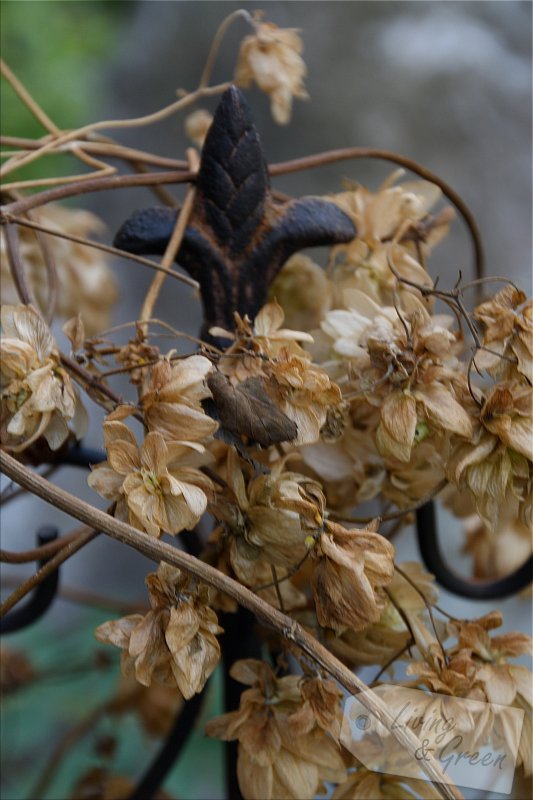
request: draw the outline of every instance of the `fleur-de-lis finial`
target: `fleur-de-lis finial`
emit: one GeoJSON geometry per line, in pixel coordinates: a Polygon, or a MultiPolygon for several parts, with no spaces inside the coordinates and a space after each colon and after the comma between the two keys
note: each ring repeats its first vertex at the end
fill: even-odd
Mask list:
{"type": "MultiPolygon", "coordinates": [[[[267,300],[268,288],[285,261],[294,253],[307,247],[347,242],[356,235],[353,223],[335,204],[319,197],[307,197],[277,204],[272,198],[267,168],[259,136],[250,111],[241,91],[231,86],[223,95],[217,108],[202,151],[194,205],[176,260],[200,284],[204,313],[203,337],[208,338],[208,330],[213,326],[234,329],[234,311],[254,317],[267,300]]],[[[114,246],[135,254],[163,254],[173,231],[178,210],[161,207],[136,211],[122,226],[115,237],[114,246]]]]}

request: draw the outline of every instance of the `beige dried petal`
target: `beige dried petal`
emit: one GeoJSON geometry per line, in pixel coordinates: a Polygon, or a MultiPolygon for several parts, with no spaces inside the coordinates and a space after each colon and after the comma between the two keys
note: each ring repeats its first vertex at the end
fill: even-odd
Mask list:
{"type": "Polygon", "coordinates": [[[85,339],[85,330],[81,314],[79,311],[78,314],[66,321],[62,327],[62,331],[66,335],[70,342],[72,351],[75,352],[82,349],[85,339]]]}
{"type": "Polygon", "coordinates": [[[247,686],[253,686],[262,681],[271,680],[273,676],[269,665],[256,659],[240,659],[233,664],[230,669],[230,674],[232,678],[247,686]]]}
{"type": "Polygon", "coordinates": [[[507,434],[505,438],[509,447],[525,456],[529,461],[533,461],[533,417],[528,418],[518,418],[512,419],[507,434]]]}
{"type": "Polygon", "coordinates": [[[127,496],[127,502],[129,511],[140,523],[142,528],[151,536],[158,538],[161,534],[161,529],[166,530],[168,523],[163,500],[158,495],[146,490],[144,483],[140,477],[131,475],[126,478],[124,483],[123,490],[127,496]]]}
{"type": "Polygon", "coordinates": [[[496,384],[488,394],[480,415],[484,426],[502,440],[507,445],[530,460],[533,460],[533,391],[530,387],[508,382],[501,384],[496,384]]]}
{"type": "Polygon", "coordinates": [[[67,439],[69,434],[68,426],[63,416],[56,411],[55,410],[52,414],[49,422],[44,430],[43,435],[48,445],[52,451],[58,450],[67,439]]]}
{"type": "Polygon", "coordinates": [[[201,410],[183,404],[159,402],[146,408],[144,416],[149,430],[158,432],[169,439],[178,439],[197,441],[202,440],[214,434],[218,427],[218,423],[201,410]]]}
{"type": "Polygon", "coordinates": [[[142,616],[138,623],[131,631],[128,649],[130,655],[135,658],[141,654],[146,648],[154,643],[160,636],[160,630],[162,618],[161,614],[158,610],[149,612],[144,616],[142,616]]]}
{"type": "Polygon", "coordinates": [[[296,254],[287,261],[271,285],[268,296],[277,300],[283,308],[286,325],[291,329],[297,331],[311,331],[320,326],[325,314],[330,310],[332,299],[332,285],[323,268],[303,254],[296,254]]]}
{"type": "Polygon", "coordinates": [[[488,434],[480,438],[479,443],[474,443],[458,448],[448,464],[447,471],[451,480],[459,484],[464,472],[470,466],[484,461],[493,451],[497,446],[497,440],[488,434]]]}
{"type": "Polygon", "coordinates": [[[259,336],[268,336],[278,330],[281,326],[284,320],[284,313],[282,308],[276,300],[265,305],[256,316],[254,322],[254,332],[259,336]]]}
{"type": "Polygon", "coordinates": [[[207,503],[205,496],[200,490],[196,490],[201,498],[202,504],[199,512],[194,511],[189,505],[184,497],[167,497],[165,501],[166,523],[161,526],[170,533],[176,533],[182,530],[194,528],[206,507],[207,503]]]}
{"type": "Polygon", "coordinates": [[[198,615],[194,609],[191,602],[182,602],[179,607],[172,607],[170,610],[170,617],[165,632],[165,639],[171,653],[175,654],[182,648],[187,646],[197,634],[200,626],[200,621],[198,615]]]}
{"type": "Polygon", "coordinates": [[[318,728],[308,734],[301,737],[297,740],[292,736],[289,726],[282,726],[281,731],[282,742],[285,748],[290,751],[302,762],[315,765],[319,768],[319,773],[322,779],[336,783],[343,780],[346,775],[345,765],[337,744],[332,738],[325,737],[322,730],[318,728]]]}
{"type": "Polygon", "coordinates": [[[178,687],[186,699],[201,690],[216,667],[220,659],[220,648],[217,640],[210,634],[200,631],[191,643],[173,653],[173,658],[171,665],[178,687]]]}
{"type": "Polygon", "coordinates": [[[239,748],[237,764],[237,774],[240,791],[247,800],[272,800],[280,795],[274,795],[274,788],[273,769],[272,765],[262,766],[255,761],[245,749],[239,748]]]}
{"type": "Polygon", "coordinates": [[[226,741],[234,739],[236,731],[241,724],[245,721],[239,712],[233,711],[216,717],[208,721],[205,726],[205,732],[208,736],[226,741]]]}
{"type": "Polygon", "coordinates": [[[442,429],[466,438],[471,438],[473,431],[472,422],[467,412],[455,399],[450,391],[438,383],[432,383],[427,385],[418,386],[414,393],[417,400],[422,406],[430,421],[442,429]]]}
{"type": "Polygon", "coordinates": [[[381,422],[376,431],[375,438],[376,443],[379,454],[385,458],[394,459],[400,462],[407,463],[410,461],[414,439],[409,443],[402,443],[393,438],[381,422]]]}
{"type": "Polygon", "coordinates": [[[260,765],[265,767],[273,763],[280,756],[281,738],[277,722],[274,716],[269,715],[266,710],[262,710],[254,715],[246,724],[245,728],[243,727],[240,737],[241,746],[244,750],[248,751],[255,761],[260,765]]]}
{"type": "Polygon", "coordinates": [[[171,495],[182,495],[192,514],[199,517],[204,513],[207,503],[207,499],[202,489],[192,484],[176,478],[169,474],[169,487],[171,495]]]}
{"type": "Polygon", "coordinates": [[[414,396],[399,390],[391,393],[386,399],[381,409],[381,421],[385,429],[393,441],[397,442],[402,447],[410,447],[413,442],[417,422],[416,405],[414,396]]]}
{"type": "Polygon", "coordinates": [[[121,421],[132,415],[136,412],[136,407],[131,405],[125,404],[119,404],[106,416],[104,426],[107,422],[116,421],[121,421]]]}
{"type": "Polygon", "coordinates": [[[134,614],[118,620],[109,621],[97,627],[95,631],[95,636],[97,640],[103,643],[109,643],[121,648],[128,648],[132,631],[139,625],[143,618],[141,614],[134,614]]]}
{"type": "Polygon", "coordinates": [[[155,475],[161,472],[165,468],[168,461],[168,448],[162,435],[156,432],[151,432],[146,435],[141,448],[141,463],[142,467],[155,475]]]}
{"type": "Polygon", "coordinates": [[[68,398],[63,395],[63,383],[54,376],[52,363],[50,362],[45,365],[32,371],[27,378],[27,383],[32,393],[31,404],[34,410],[40,412],[52,411],[53,409],[67,405],[66,411],[68,410],[70,417],[74,412],[74,403],[72,397],[68,398]]]}
{"type": "Polygon", "coordinates": [[[482,681],[488,701],[492,703],[507,706],[512,704],[515,698],[516,692],[516,683],[511,673],[509,665],[505,664],[499,665],[492,664],[480,667],[477,673],[478,680],[482,681]]]}
{"type": "Polygon", "coordinates": [[[250,543],[255,544],[264,549],[268,559],[282,567],[291,567],[304,557],[306,551],[305,542],[306,532],[302,527],[298,514],[261,506],[254,506],[248,510],[249,531],[246,538],[250,543]]]}
{"type": "Polygon", "coordinates": [[[123,485],[123,476],[117,473],[107,461],[94,466],[87,479],[88,485],[105,498],[111,500],[116,499],[123,485]]]}
{"type": "Polygon", "coordinates": [[[7,381],[18,380],[23,379],[33,367],[38,366],[38,360],[36,352],[30,345],[18,339],[13,339],[2,337],[0,341],[1,365],[3,378],[7,381]]]}
{"type": "Polygon", "coordinates": [[[38,361],[42,362],[56,349],[54,340],[48,327],[40,315],[32,306],[22,305],[14,306],[2,305],[0,312],[0,318],[3,336],[7,338],[19,339],[33,348],[37,354],[38,361]]]}
{"type": "Polygon", "coordinates": [[[275,787],[277,791],[274,797],[310,798],[315,796],[319,782],[319,770],[317,765],[312,762],[303,759],[284,748],[280,752],[275,764],[274,774],[276,781],[275,787]]]}
{"type": "Polygon", "coordinates": [[[530,383],[533,382],[533,333],[530,331],[526,332],[520,332],[516,338],[511,341],[511,349],[518,361],[517,368],[518,372],[522,374],[530,383]]]}
{"type": "Polygon", "coordinates": [[[157,369],[162,369],[167,362],[160,362],[154,366],[152,374],[157,389],[162,400],[169,402],[183,401],[187,400],[196,405],[203,399],[210,395],[205,383],[205,378],[213,369],[213,363],[203,355],[193,355],[172,364],[163,382],[158,376],[157,369]]]}
{"type": "Polygon", "coordinates": [[[125,476],[140,468],[140,459],[137,445],[121,439],[117,439],[107,445],[108,457],[108,461],[112,469],[120,475],[125,476]]]}
{"type": "MultiPolygon", "coordinates": [[[[137,445],[134,435],[125,424],[116,419],[111,419],[111,414],[106,417],[106,420],[103,425],[104,444],[106,448],[112,443],[116,441],[124,441],[129,443],[136,447],[137,445]]],[[[121,408],[125,408],[123,405],[121,408]]]]}

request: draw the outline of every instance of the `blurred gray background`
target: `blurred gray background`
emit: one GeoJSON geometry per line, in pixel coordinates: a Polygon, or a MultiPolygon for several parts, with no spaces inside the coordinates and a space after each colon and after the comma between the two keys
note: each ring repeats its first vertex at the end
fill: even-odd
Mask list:
{"type": "MultiPolygon", "coordinates": [[[[247,10],[264,9],[267,19],[283,27],[301,28],[310,101],[296,101],[290,126],[278,127],[270,117],[268,98],[256,89],[248,93],[269,161],[280,161],[338,147],[373,146],[408,155],[441,176],[463,197],[476,216],[483,237],[489,275],[504,274],[531,284],[531,4],[527,2],[271,2],[243,4],[247,10]]],[[[117,51],[105,71],[107,86],[103,111],[118,116],[141,115],[169,102],[178,87],[193,88],[199,80],[203,58],[217,24],[240,4],[228,2],[139,2],[125,24],[117,51]]],[[[355,179],[375,189],[394,167],[374,160],[357,160],[278,179],[274,185],[294,195],[338,191],[343,178],[355,179]]],[[[433,273],[452,281],[460,268],[468,274],[472,253],[462,223],[458,220],[446,245],[436,251],[432,264],[433,273]]],[[[170,155],[181,155],[186,144],[180,117],[151,128],[127,132],[128,142],[170,155]]],[[[240,38],[249,31],[245,22],[239,19],[229,33],[215,66],[213,81],[222,81],[232,74],[240,38]]],[[[118,224],[134,208],[147,202],[146,191],[111,196],[107,219],[118,224]]],[[[166,315],[176,315],[177,298],[167,292],[160,308],[166,315]]],[[[215,98],[201,105],[213,110],[215,98]]]]}
{"type": "MultiPolygon", "coordinates": [[[[256,89],[247,92],[269,161],[282,161],[333,148],[364,145],[393,150],[416,160],[438,174],[462,196],[477,218],[485,248],[488,274],[510,276],[531,293],[531,2],[266,2],[262,3],[125,1],[107,2],[3,3],[3,55],[31,88],[60,81],[65,107],[53,96],[49,102],[58,104],[58,124],[68,128],[97,119],[141,116],[173,101],[177,88],[195,88],[213,35],[220,21],[236,8],[264,9],[266,19],[280,26],[301,28],[310,101],[295,101],[291,125],[279,128],[271,119],[268,98],[256,89]],[[46,70],[59,52],[62,61],[55,82],[46,70]],[[76,107],[68,107],[68,97],[76,97],[76,107]]],[[[144,598],[143,579],[152,565],[142,557],[101,537],[63,567],[63,583],[87,588],[112,596],[134,599],[144,598]]],[[[339,191],[344,178],[360,181],[375,190],[393,168],[390,164],[358,160],[277,179],[274,186],[293,195],[339,191]]],[[[71,520],[34,499],[11,502],[2,516],[2,547],[21,550],[32,546],[35,527],[41,522],[56,522],[65,533],[73,527],[71,520]]],[[[146,128],[119,133],[121,142],[180,159],[189,143],[183,133],[183,115],[146,128]]],[[[458,218],[447,241],[440,245],[428,266],[448,286],[460,270],[471,275],[472,249],[463,225],[458,218]]],[[[148,190],[130,190],[83,197],[83,205],[97,212],[109,225],[109,238],[134,208],[155,204],[148,190]]],[[[189,289],[169,281],[157,307],[157,316],[193,333],[200,326],[200,306],[189,289]]],[[[115,262],[122,295],[115,322],[136,318],[152,273],[129,262],[115,262]]],[[[231,78],[240,39],[250,31],[241,19],[232,26],[215,65],[214,82],[231,78]]],[[[59,484],[94,503],[100,500],[87,488],[84,473],[62,470],[55,477],[59,484]]],[[[530,628],[528,604],[515,598],[501,603],[507,615],[506,628],[530,628]]],[[[492,604],[460,602],[443,594],[442,606],[463,617],[483,613],[492,604]]],[[[458,526],[444,514],[440,523],[450,557],[457,563],[458,526]]],[[[57,602],[46,623],[57,629],[72,624],[73,607],[57,602]]],[[[400,560],[417,557],[411,529],[398,538],[400,560]]],[[[92,405],[93,418],[88,443],[101,447],[101,413],[92,405]]],[[[25,574],[22,567],[8,567],[3,575],[25,574]]],[[[215,99],[200,104],[212,111],[215,99]]]]}

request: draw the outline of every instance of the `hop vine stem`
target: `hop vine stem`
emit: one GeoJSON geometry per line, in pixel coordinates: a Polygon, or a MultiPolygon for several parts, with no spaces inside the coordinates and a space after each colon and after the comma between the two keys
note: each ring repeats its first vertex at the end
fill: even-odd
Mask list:
{"type": "MultiPolygon", "coordinates": [[[[474,264],[475,280],[479,281],[484,275],[484,255],[480,232],[474,217],[463,198],[437,175],[414,160],[400,154],[380,149],[363,147],[354,147],[328,151],[269,165],[269,173],[271,177],[289,174],[308,169],[316,168],[343,161],[367,158],[384,160],[400,165],[423,178],[436,184],[457,209],[464,221],[470,234],[474,251],[474,264]]],[[[0,217],[0,221],[4,223],[9,220],[5,215],[18,215],[51,202],[86,193],[133,187],[194,182],[197,174],[194,170],[183,170],[183,162],[169,160],[165,163],[174,163],[179,168],[169,171],[150,172],[134,175],[114,175],[88,179],[46,190],[7,204],[3,208],[0,217]]]]}
{"type": "MultiPolygon", "coordinates": [[[[199,579],[231,597],[254,614],[261,622],[283,634],[290,630],[290,639],[314,661],[331,675],[351,694],[361,694],[360,699],[363,704],[395,737],[413,758],[420,744],[419,739],[408,729],[394,728],[392,715],[385,705],[358,676],[354,674],[301,626],[293,620],[256,596],[253,592],[213,567],[178,549],[144,534],[47,481],[6,453],[0,452],[0,467],[3,473],[32,493],[89,526],[91,530],[97,530],[135,549],[156,562],[164,561],[187,571],[199,579]]],[[[462,794],[448,779],[434,758],[420,763],[428,777],[434,783],[442,798],[449,800],[462,800],[462,794]]]]}
{"type": "Polygon", "coordinates": [[[98,535],[98,531],[89,526],[85,526],[78,531],[78,535],[70,540],[48,561],[36,573],[21,584],[17,588],[0,606],[0,617],[2,617],[24,597],[45,579],[49,575],[55,571],[61,564],[77,552],[91,541],[98,535]]]}
{"type": "Polygon", "coordinates": [[[136,262],[148,267],[153,270],[162,272],[171,277],[180,281],[197,290],[199,286],[198,282],[187,276],[177,272],[168,270],[160,264],[147,258],[129,253],[109,245],[54,229],[31,220],[25,219],[8,214],[4,214],[4,218],[6,222],[29,228],[43,233],[70,241],[120,257],[136,262]]]}

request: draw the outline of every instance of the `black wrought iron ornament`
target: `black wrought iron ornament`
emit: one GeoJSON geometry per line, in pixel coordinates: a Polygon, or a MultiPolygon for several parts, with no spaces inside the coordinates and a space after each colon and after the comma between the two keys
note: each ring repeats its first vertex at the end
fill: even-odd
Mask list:
{"type": "MultiPolygon", "coordinates": [[[[346,242],[357,234],[349,217],[332,202],[316,197],[306,197],[282,203],[275,202],[272,197],[267,167],[258,133],[249,108],[241,91],[232,86],[223,95],[217,108],[202,151],[192,215],[175,261],[200,283],[204,314],[203,338],[208,338],[208,330],[213,326],[234,329],[234,311],[254,317],[267,300],[268,288],[285,261],[294,253],[304,248],[346,242]]],[[[115,238],[114,245],[134,254],[163,254],[176,224],[178,210],[161,207],[137,211],[122,225],[115,238]]]]}

